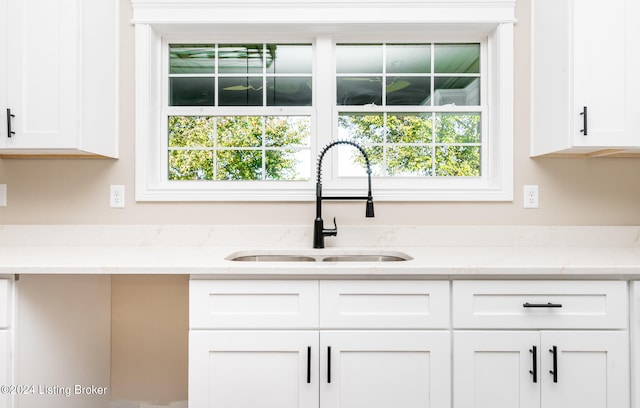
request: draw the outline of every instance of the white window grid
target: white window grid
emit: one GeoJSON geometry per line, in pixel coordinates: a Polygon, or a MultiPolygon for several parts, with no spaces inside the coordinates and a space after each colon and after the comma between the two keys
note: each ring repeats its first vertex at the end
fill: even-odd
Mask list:
{"type": "MultiPolygon", "coordinates": [[[[165,153],[162,164],[161,172],[169,178],[169,151],[191,151],[195,150],[212,152],[213,180],[198,180],[194,181],[178,180],[170,180],[175,184],[211,183],[216,184],[224,183],[228,185],[247,183],[251,184],[251,188],[269,188],[267,184],[307,181],[311,180],[311,172],[304,174],[301,180],[273,181],[266,179],[267,151],[294,151],[298,152],[311,151],[311,146],[267,146],[264,122],[267,117],[278,116],[307,117],[311,119],[311,132],[310,139],[313,140],[314,118],[313,106],[268,106],[266,89],[268,78],[289,77],[306,77],[313,78],[313,73],[268,73],[266,65],[263,61],[261,72],[241,73],[220,73],[219,66],[219,60],[220,44],[228,45],[261,44],[264,58],[268,45],[273,42],[247,41],[240,42],[234,41],[179,41],[165,40],[163,44],[163,82],[162,115],[164,119],[161,125],[162,139],[162,148],[165,153]],[[262,117],[262,142],[260,146],[244,147],[240,146],[234,147],[218,146],[217,126],[213,127],[213,146],[203,146],[181,147],[169,146],[168,133],[169,118],[173,116],[202,116],[213,117],[216,121],[222,117],[262,117]],[[215,54],[214,63],[214,72],[209,74],[199,73],[190,74],[170,73],[169,48],[171,44],[193,44],[210,45],[214,50],[215,54]],[[262,180],[245,180],[241,181],[217,180],[218,159],[215,153],[223,150],[234,151],[260,151],[262,180]],[[203,77],[214,78],[214,105],[208,106],[171,106],[168,87],[169,79],[178,77],[203,77]],[[231,78],[262,77],[262,106],[219,106],[219,86],[218,81],[220,77],[231,78]],[[260,187],[257,183],[263,183],[266,187],[260,187]]],[[[308,42],[295,43],[287,40],[286,45],[308,45],[308,42]]]]}
{"type": "MultiPolygon", "coordinates": [[[[208,107],[198,107],[196,112],[188,112],[179,107],[167,108],[166,100],[167,94],[167,72],[162,65],[165,60],[167,38],[176,43],[202,43],[202,33],[194,35],[163,30],[156,31],[137,24],[137,53],[142,68],[136,72],[138,94],[144,96],[137,101],[137,152],[138,162],[136,166],[137,200],[166,201],[268,200],[312,200],[314,189],[312,183],[298,181],[273,183],[265,181],[259,183],[243,182],[241,186],[229,181],[222,189],[213,188],[209,183],[191,183],[187,181],[179,185],[168,185],[161,175],[167,173],[166,162],[153,152],[167,152],[166,139],[166,124],[169,115],[234,115],[283,114],[277,108],[271,113],[266,106],[263,112],[241,112],[212,110],[208,107]],[[149,72],[148,81],[138,82],[146,76],[140,73],[149,72]],[[154,114],[153,103],[161,105],[154,114]],[[139,120],[149,118],[149,122],[139,120]],[[147,99],[151,104],[145,105],[147,99]]],[[[510,46],[512,42],[512,23],[498,24],[489,30],[467,31],[453,35],[445,32],[445,39],[429,38],[423,42],[438,43],[450,42],[451,37],[461,38],[461,42],[474,42],[480,38],[483,43],[483,62],[491,61],[492,67],[487,79],[482,80],[482,98],[487,98],[487,88],[494,92],[490,106],[482,102],[482,181],[460,180],[449,177],[444,182],[436,177],[427,181],[414,179],[409,183],[386,183],[382,180],[376,181],[377,197],[383,200],[454,200],[508,200],[512,198],[512,127],[512,66],[510,46]]],[[[325,104],[316,103],[318,99],[314,92],[314,107],[305,107],[305,112],[291,114],[311,114],[313,138],[311,152],[316,151],[330,141],[337,128],[337,106],[330,106],[327,114],[326,102],[335,103],[335,98],[325,98],[325,104]]],[[[234,31],[223,40],[211,41],[210,37],[203,43],[254,43],[252,35],[234,31]]],[[[349,180],[338,180],[332,176],[325,186],[325,191],[350,189],[349,180]]],[[[290,43],[291,36],[277,30],[275,39],[261,39],[268,43],[290,43]]],[[[303,38],[316,44],[333,36],[306,33],[295,38],[303,38]]],[[[470,112],[469,107],[433,107],[433,111],[470,112]]],[[[314,89],[319,89],[317,74],[318,58],[314,56],[314,89]]],[[[338,34],[339,42],[354,42],[350,34],[338,34]]],[[[323,80],[322,86],[335,86],[333,78],[328,82],[323,80]]],[[[357,107],[358,112],[364,112],[372,107],[357,107]]],[[[323,177],[332,171],[325,166],[323,177]]],[[[405,41],[394,39],[390,42],[399,43],[405,41]]],[[[401,111],[407,112],[406,107],[397,107],[401,111]]],[[[377,38],[366,42],[380,42],[377,38]]],[[[344,112],[352,108],[340,107],[344,112]]],[[[483,66],[480,72],[488,72],[483,66]]],[[[397,109],[388,107],[389,112],[397,109]]]]}

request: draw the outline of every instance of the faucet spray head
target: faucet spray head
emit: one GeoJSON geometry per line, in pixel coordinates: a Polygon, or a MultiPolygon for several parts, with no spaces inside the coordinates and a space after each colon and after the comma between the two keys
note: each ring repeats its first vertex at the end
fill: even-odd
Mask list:
{"type": "Polygon", "coordinates": [[[374,217],[374,207],[372,197],[368,197],[368,198],[366,201],[366,215],[364,215],[368,218],[374,217]]]}

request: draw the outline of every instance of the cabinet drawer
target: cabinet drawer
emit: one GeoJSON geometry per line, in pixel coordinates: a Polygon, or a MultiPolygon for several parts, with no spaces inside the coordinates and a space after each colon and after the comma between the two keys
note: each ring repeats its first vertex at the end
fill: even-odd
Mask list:
{"type": "Polygon", "coordinates": [[[445,281],[320,281],[320,324],[322,328],[391,328],[395,329],[432,328],[447,328],[449,324],[449,283],[445,281]]]}
{"type": "Polygon", "coordinates": [[[235,281],[191,280],[189,300],[190,304],[190,327],[195,329],[220,328],[316,328],[318,323],[318,281],[235,281]]]}
{"type": "Polygon", "coordinates": [[[9,327],[10,317],[10,281],[7,279],[0,279],[0,329],[5,329],[9,327]]]}
{"type": "Polygon", "coordinates": [[[609,329],[627,328],[628,314],[628,291],[626,282],[610,281],[455,281],[453,285],[453,328],[527,328],[588,329],[592,328],[609,329]]]}

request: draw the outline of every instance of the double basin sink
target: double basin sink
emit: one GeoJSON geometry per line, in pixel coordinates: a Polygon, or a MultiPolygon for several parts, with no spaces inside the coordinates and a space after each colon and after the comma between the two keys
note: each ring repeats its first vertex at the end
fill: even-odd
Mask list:
{"type": "Polygon", "coordinates": [[[322,249],[320,250],[290,250],[286,251],[274,250],[264,250],[242,251],[236,252],[231,254],[225,258],[227,260],[241,262],[390,262],[407,261],[412,259],[412,257],[402,252],[397,251],[375,250],[359,250],[355,251],[331,249],[322,249]]]}

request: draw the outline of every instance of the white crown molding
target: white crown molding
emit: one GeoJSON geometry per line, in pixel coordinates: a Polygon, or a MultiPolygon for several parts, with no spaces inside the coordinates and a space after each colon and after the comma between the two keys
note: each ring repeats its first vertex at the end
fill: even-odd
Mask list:
{"type": "Polygon", "coordinates": [[[176,24],[193,23],[208,24],[261,23],[298,23],[302,24],[371,23],[502,23],[515,21],[515,0],[448,0],[404,0],[400,1],[378,0],[354,0],[342,1],[336,0],[310,1],[280,0],[276,1],[260,0],[225,0],[221,1],[203,0],[180,1],[176,0],[131,0],[134,11],[133,22],[137,24],[176,24]]]}

